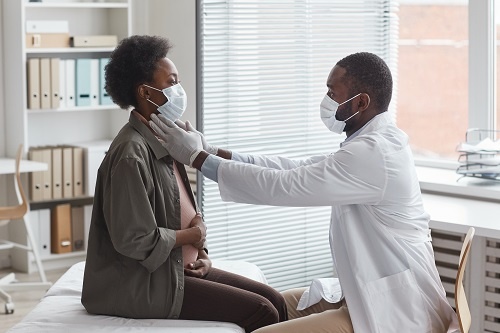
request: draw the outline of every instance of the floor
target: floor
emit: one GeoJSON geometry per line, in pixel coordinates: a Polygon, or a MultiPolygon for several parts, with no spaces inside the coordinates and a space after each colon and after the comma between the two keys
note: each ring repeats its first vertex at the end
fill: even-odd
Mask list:
{"type": "MultiPolygon", "coordinates": [[[[46,291],[47,290],[33,290],[29,291],[18,291],[9,293],[15,305],[15,310],[13,314],[6,315],[4,310],[5,302],[0,298],[0,333],[4,333],[18,322],[29,312],[34,308],[46,291]]],[[[31,274],[21,273],[16,273],[16,279],[19,281],[36,281],[40,279],[38,273],[31,274]]],[[[68,269],[46,271],[47,279],[53,283],[68,269]]],[[[11,272],[4,269],[0,271],[0,278],[11,272]]]]}

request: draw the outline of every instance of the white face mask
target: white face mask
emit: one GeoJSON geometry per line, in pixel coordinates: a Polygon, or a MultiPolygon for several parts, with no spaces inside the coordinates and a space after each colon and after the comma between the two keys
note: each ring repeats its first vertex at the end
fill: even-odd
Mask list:
{"type": "Polygon", "coordinates": [[[144,85],[155,90],[160,91],[167,97],[167,102],[160,106],[155,103],[149,99],[147,99],[148,101],[156,106],[158,111],[168,119],[174,122],[180,118],[186,109],[187,103],[187,97],[184,90],[179,83],[169,87],[162,90],[155,88],[145,84],[144,85]]]}
{"type": "Polygon", "coordinates": [[[343,132],[346,125],[346,121],[347,121],[356,115],[359,111],[355,113],[346,119],[342,121],[336,119],[336,113],[339,106],[353,99],[362,93],[356,95],[340,104],[335,101],[326,94],[322,101],[320,105],[320,115],[323,122],[328,129],[333,132],[339,134],[343,132]]]}

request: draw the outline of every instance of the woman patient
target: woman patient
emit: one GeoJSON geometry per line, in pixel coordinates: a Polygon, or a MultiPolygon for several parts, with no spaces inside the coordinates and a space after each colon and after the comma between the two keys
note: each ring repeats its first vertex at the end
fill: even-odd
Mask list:
{"type": "Polygon", "coordinates": [[[83,284],[82,303],[89,313],[135,318],[167,318],[232,322],[244,328],[246,332],[287,319],[286,305],[281,294],[267,285],[211,267],[205,244],[206,229],[189,184],[184,166],[172,159],[148,124],[151,114],[161,113],[170,119],[179,119],[186,107],[186,95],[179,82],[177,69],[172,61],[166,57],[171,47],[167,39],[155,36],[133,36],[122,40],[112,53],[105,69],[105,89],[115,103],[123,109],[131,109],[129,120],[114,139],[98,171],[83,284]]]}

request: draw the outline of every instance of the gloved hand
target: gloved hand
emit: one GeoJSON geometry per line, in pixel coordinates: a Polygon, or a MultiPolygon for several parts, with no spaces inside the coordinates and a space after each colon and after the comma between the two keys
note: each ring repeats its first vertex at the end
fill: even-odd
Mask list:
{"type": "Polygon", "coordinates": [[[151,114],[150,127],[162,138],[164,142],[163,144],[173,158],[181,163],[191,166],[195,158],[203,149],[203,147],[200,135],[194,132],[186,131],[162,115],[151,114]]]}
{"type": "Polygon", "coordinates": [[[203,149],[210,154],[212,154],[216,155],[218,151],[218,147],[209,144],[204,137],[204,135],[193,127],[189,121],[183,122],[179,119],[174,122],[178,125],[178,126],[187,131],[189,131],[197,133],[201,138],[203,146],[203,149]]]}

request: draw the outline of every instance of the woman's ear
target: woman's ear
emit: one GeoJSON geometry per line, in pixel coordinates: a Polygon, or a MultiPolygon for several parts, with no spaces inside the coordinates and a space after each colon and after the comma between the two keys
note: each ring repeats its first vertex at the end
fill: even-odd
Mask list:
{"type": "Polygon", "coordinates": [[[149,99],[150,99],[149,91],[145,85],[142,84],[137,87],[137,93],[140,98],[149,99]]]}

